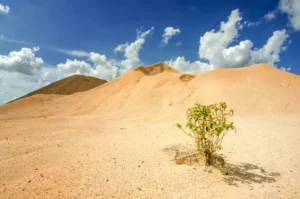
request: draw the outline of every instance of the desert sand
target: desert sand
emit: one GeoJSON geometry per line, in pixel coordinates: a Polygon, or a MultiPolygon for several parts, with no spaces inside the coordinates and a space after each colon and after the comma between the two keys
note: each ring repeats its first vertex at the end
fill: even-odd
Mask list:
{"type": "Polygon", "coordinates": [[[300,76],[262,64],[236,69],[221,69],[198,74],[182,74],[161,62],[147,67],[138,67],[111,81],[84,92],[78,92],[71,95],[38,94],[20,99],[0,107],[0,198],[194,198],[300,198],[300,76]],[[207,168],[203,165],[177,165],[174,160],[176,151],[194,151],[194,141],[175,127],[176,122],[184,124],[186,120],[186,109],[197,102],[207,104],[225,101],[229,108],[235,109],[235,116],[229,118],[237,126],[237,134],[231,133],[226,136],[223,142],[223,149],[217,153],[223,155],[229,168],[229,175],[224,175],[216,167],[207,168]]]}

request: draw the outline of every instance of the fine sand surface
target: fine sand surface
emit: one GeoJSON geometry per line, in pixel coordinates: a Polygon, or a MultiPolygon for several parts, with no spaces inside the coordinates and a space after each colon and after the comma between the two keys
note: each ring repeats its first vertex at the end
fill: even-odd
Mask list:
{"type": "Polygon", "coordinates": [[[212,71],[198,75],[184,75],[161,63],[144,68],[139,67],[109,82],[88,91],[65,96],[57,95],[36,95],[19,100],[0,107],[0,198],[194,198],[300,198],[300,77],[265,65],[259,65],[238,69],[226,69],[212,71]],[[231,133],[224,139],[223,148],[219,153],[223,155],[229,167],[229,174],[225,175],[215,168],[207,168],[202,165],[178,165],[173,161],[176,152],[193,151],[193,140],[175,127],[176,122],[185,123],[185,112],[187,107],[191,107],[196,101],[206,104],[223,101],[227,102],[229,108],[235,109],[236,115],[228,119],[235,122],[237,134],[231,133]]]}

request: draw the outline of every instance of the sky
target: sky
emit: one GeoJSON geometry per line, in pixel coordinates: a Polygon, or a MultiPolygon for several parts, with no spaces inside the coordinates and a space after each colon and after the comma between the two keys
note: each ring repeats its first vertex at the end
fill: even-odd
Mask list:
{"type": "Polygon", "coordinates": [[[234,68],[243,67],[259,63],[265,63],[283,70],[300,75],[300,68],[298,64],[300,60],[300,0],[254,0],[250,1],[232,0],[188,0],[184,1],[174,0],[154,0],[150,1],[134,0],[123,1],[119,0],[84,0],[0,0],[0,105],[12,100],[67,76],[75,74],[80,74],[94,76],[109,81],[140,65],[147,65],[159,62],[164,62],[183,73],[199,73],[220,68],[234,68]]]}

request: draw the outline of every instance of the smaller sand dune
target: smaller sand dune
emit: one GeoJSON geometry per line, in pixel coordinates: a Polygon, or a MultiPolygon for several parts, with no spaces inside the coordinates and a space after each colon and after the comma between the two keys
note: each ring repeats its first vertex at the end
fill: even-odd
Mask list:
{"type": "Polygon", "coordinates": [[[12,101],[14,101],[27,97],[38,94],[51,94],[66,95],[70,95],[79,92],[83,92],[91,89],[101,85],[107,82],[108,81],[97,78],[88,76],[80,75],[73,75],[71,76],[70,76],[55,82],[39,89],[25,95],[15,100],[12,101]]]}

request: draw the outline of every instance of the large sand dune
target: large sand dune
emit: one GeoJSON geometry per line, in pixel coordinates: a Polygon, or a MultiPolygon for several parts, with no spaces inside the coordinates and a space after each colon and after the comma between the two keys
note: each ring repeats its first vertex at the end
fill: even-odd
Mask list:
{"type": "Polygon", "coordinates": [[[199,74],[182,74],[161,62],[147,67],[138,67],[111,81],[89,90],[70,95],[38,94],[18,100],[0,107],[0,198],[300,198],[300,144],[300,77],[263,64],[237,69],[221,69],[199,74]],[[224,150],[220,151],[230,166],[230,174],[225,176],[218,170],[213,168],[205,171],[203,165],[176,165],[172,160],[177,150],[181,151],[192,150],[193,141],[174,127],[175,122],[185,122],[185,110],[192,105],[196,102],[207,104],[224,101],[237,112],[233,119],[238,129],[237,135],[229,134],[224,141],[224,150]]]}
{"type": "Polygon", "coordinates": [[[155,115],[161,117],[173,117],[178,118],[178,115],[182,115],[184,109],[192,105],[196,102],[207,104],[224,101],[232,108],[236,110],[236,115],[266,114],[275,113],[277,114],[296,113],[300,110],[300,77],[294,74],[282,71],[271,66],[260,64],[248,67],[236,69],[223,69],[211,71],[199,75],[187,74],[182,74],[161,62],[153,65],[145,67],[138,67],[119,77],[109,82],[88,91],[67,96],[45,95],[34,95],[7,105],[0,107],[0,111],[1,117],[26,117],[31,116],[35,117],[42,116],[59,116],[88,114],[98,118],[96,119],[107,118],[114,119],[143,117],[147,118],[155,115]],[[147,111],[148,115],[140,114],[147,111]],[[17,115],[13,112],[18,111],[17,115]]]}

